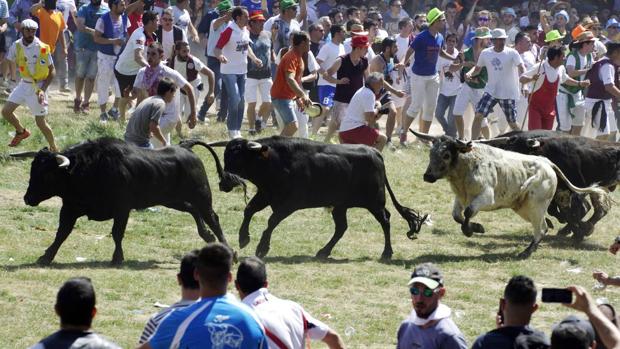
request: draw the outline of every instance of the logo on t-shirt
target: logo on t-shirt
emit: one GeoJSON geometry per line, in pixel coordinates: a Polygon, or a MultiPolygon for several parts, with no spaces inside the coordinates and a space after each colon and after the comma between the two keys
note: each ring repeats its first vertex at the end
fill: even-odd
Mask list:
{"type": "Polygon", "coordinates": [[[246,41],[238,41],[236,44],[236,51],[239,52],[244,52],[248,50],[249,43],[246,41]]]}
{"type": "Polygon", "coordinates": [[[207,328],[210,334],[211,343],[213,349],[228,349],[241,348],[243,341],[243,335],[241,331],[236,327],[232,325],[223,323],[207,323],[207,328]]]}
{"type": "Polygon", "coordinates": [[[495,71],[501,71],[503,70],[502,63],[500,59],[496,57],[494,57],[491,61],[491,63],[495,71]]]}

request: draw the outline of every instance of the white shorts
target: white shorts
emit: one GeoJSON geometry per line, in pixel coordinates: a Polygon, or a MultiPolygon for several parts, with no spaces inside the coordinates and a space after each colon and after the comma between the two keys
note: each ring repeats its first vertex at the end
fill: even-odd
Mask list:
{"type": "MultiPolygon", "coordinates": [[[[42,105],[38,102],[38,98],[34,90],[38,87],[34,84],[21,80],[16,87],[11,93],[8,98],[9,102],[19,105],[23,105],[27,106],[32,114],[36,116],[44,116],[48,114],[48,107],[42,105]]],[[[47,92],[45,95],[45,99],[48,100],[47,92]]]]}
{"type": "Polygon", "coordinates": [[[598,111],[597,115],[592,114],[595,103],[599,102],[600,100],[589,98],[585,98],[585,108],[587,112],[587,118],[592,124],[595,130],[597,136],[610,134],[618,131],[614,111],[612,105],[612,99],[604,100],[604,106],[607,116],[607,118],[604,129],[600,131],[602,109],[598,111]]]}
{"type": "Polygon", "coordinates": [[[407,95],[401,98],[394,95],[391,96],[392,100],[393,101],[396,108],[402,108],[405,104],[409,94],[406,91],[411,89],[408,82],[404,77],[400,79],[400,83],[395,81],[392,85],[396,90],[400,90],[405,91],[407,95]]]}
{"type": "Polygon", "coordinates": [[[420,111],[423,110],[422,119],[425,121],[432,121],[434,117],[440,85],[439,73],[432,76],[420,76],[413,73],[410,82],[412,100],[406,114],[411,118],[415,118],[420,111]]]}
{"type": "Polygon", "coordinates": [[[483,95],[484,89],[473,89],[468,84],[464,84],[456,98],[453,110],[453,115],[463,116],[469,103],[470,103],[474,109],[483,95]]]}
{"type": "Polygon", "coordinates": [[[571,109],[575,117],[571,116],[568,106],[569,98],[567,94],[560,92],[559,91],[556,97],[557,115],[560,131],[569,132],[572,126],[583,126],[585,121],[586,108],[585,108],[583,96],[581,92],[572,95],[575,103],[575,107],[571,109]]]}
{"type": "Polygon", "coordinates": [[[254,103],[258,102],[258,96],[260,96],[260,101],[263,103],[271,103],[271,98],[270,91],[273,84],[271,78],[262,79],[258,79],[246,78],[244,98],[246,103],[254,103]]]}

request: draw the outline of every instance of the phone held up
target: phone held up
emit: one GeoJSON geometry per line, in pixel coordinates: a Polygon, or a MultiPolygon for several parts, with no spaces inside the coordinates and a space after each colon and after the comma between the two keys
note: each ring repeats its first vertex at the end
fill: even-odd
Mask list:
{"type": "Polygon", "coordinates": [[[571,304],[573,300],[572,299],[572,293],[569,289],[551,288],[542,288],[542,302],[547,303],[558,303],[571,304]]]}

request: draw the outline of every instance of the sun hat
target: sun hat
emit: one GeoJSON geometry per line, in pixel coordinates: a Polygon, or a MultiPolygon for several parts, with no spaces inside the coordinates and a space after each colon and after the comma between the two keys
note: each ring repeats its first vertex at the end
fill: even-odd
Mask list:
{"type": "Polygon", "coordinates": [[[506,39],[508,36],[506,34],[505,30],[501,28],[498,28],[491,30],[491,39],[506,39]]]}
{"type": "Polygon", "coordinates": [[[571,36],[573,40],[577,40],[580,34],[586,31],[586,28],[581,25],[577,25],[571,32],[571,36]]]}
{"type": "Polygon", "coordinates": [[[569,17],[568,13],[564,10],[562,10],[555,13],[554,18],[558,18],[556,17],[560,16],[564,17],[567,22],[569,21],[569,17]]]}
{"type": "Polygon", "coordinates": [[[426,16],[428,25],[430,26],[431,25],[445,13],[445,12],[440,10],[437,8],[433,8],[428,12],[426,16]]]}
{"type": "Polygon", "coordinates": [[[355,35],[357,36],[353,36],[351,40],[351,44],[352,48],[360,48],[369,47],[370,45],[368,36],[364,35],[355,35]]]}
{"type": "Polygon", "coordinates": [[[218,13],[219,12],[226,12],[231,10],[232,6],[231,2],[226,0],[227,1],[221,1],[217,6],[218,13]]]}
{"type": "Polygon", "coordinates": [[[507,14],[511,15],[516,18],[517,17],[516,14],[515,10],[511,7],[506,7],[501,10],[501,13],[502,15],[507,14]]]}
{"type": "Polygon", "coordinates": [[[31,19],[26,19],[21,22],[21,27],[27,29],[33,29],[37,30],[38,28],[38,23],[31,19]]]}
{"type": "Polygon", "coordinates": [[[575,43],[580,43],[592,41],[598,40],[597,39],[591,31],[583,31],[583,32],[579,34],[577,38],[574,42],[575,43]]]}
{"type": "Polygon", "coordinates": [[[367,36],[368,34],[368,32],[364,31],[364,28],[362,24],[352,24],[350,32],[351,36],[367,36]]]}
{"type": "Polygon", "coordinates": [[[557,30],[553,30],[546,33],[544,42],[546,43],[557,40],[560,40],[564,38],[564,35],[560,34],[561,33],[557,30]]]}
{"type": "Polygon", "coordinates": [[[610,28],[611,27],[620,28],[620,22],[619,22],[614,18],[612,18],[608,20],[606,24],[606,29],[610,28]]]}
{"type": "Polygon", "coordinates": [[[257,10],[259,11],[255,11],[250,14],[249,19],[251,21],[266,21],[266,20],[261,10],[257,10]]]}
{"type": "Polygon", "coordinates": [[[478,39],[487,39],[492,37],[490,29],[487,27],[479,27],[475,29],[475,38],[478,39]]]}
{"type": "Polygon", "coordinates": [[[283,11],[287,9],[292,8],[297,6],[297,2],[296,2],[293,0],[281,0],[280,3],[280,10],[283,11]]]}
{"type": "Polygon", "coordinates": [[[442,286],[444,282],[442,273],[434,264],[430,263],[424,263],[415,267],[410,280],[407,285],[411,286],[415,283],[420,283],[432,290],[436,289],[438,286],[442,286]]]}

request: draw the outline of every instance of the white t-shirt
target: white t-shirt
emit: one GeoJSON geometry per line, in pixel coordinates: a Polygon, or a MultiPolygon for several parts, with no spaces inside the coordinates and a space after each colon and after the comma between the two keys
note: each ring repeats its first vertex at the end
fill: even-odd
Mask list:
{"type": "Polygon", "coordinates": [[[564,83],[569,77],[564,66],[562,64],[557,68],[551,67],[546,59],[543,63],[536,64],[522,75],[531,78],[538,73],[539,77],[535,83],[533,88],[532,93],[538,90],[542,86],[545,79],[547,79],[551,83],[555,83],[559,77],[560,81],[560,84],[564,83]],[[543,64],[542,69],[539,65],[543,64]]]}
{"type": "Polygon", "coordinates": [[[75,3],[73,0],[57,0],[56,5],[57,10],[63,12],[63,15],[65,23],[68,23],[69,17],[71,12],[76,12],[77,10],[75,3]]]}
{"type": "MultiPolygon", "coordinates": [[[[323,62],[319,65],[326,71],[333,66],[338,57],[345,55],[344,46],[341,44],[336,45],[335,43],[329,42],[324,45],[320,50],[316,58],[323,62]]],[[[322,86],[326,85],[335,87],[335,84],[330,83],[325,80],[321,75],[318,81],[318,86],[322,86]]],[[[336,73],[332,76],[336,79],[336,73]]]]}
{"type": "Polygon", "coordinates": [[[366,86],[364,86],[355,93],[347,107],[339,131],[342,132],[354,129],[362,126],[367,125],[366,119],[364,113],[369,112],[374,112],[376,98],[374,92],[366,86]]]}
{"type": "Polygon", "coordinates": [[[228,36],[229,40],[221,47],[222,55],[226,57],[227,62],[220,65],[220,70],[221,74],[247,74],[248,51],[250,40],[249,30],[245,27],[241,29],[235,22],[231,22],[222,33],[219,40],[222,40],[228,36]]]}
{"type": "Polygon", "coordinates": [[[505,47],[502,52],[496,52],[493,47],[482,50],[478,60],[477,66],[486,67],[488,74],[488,81],[485,87],[484,91],[488,93],[493,97],[497,99],[518,99],[519,93],[519,81],[518,66],[523,64],[521,57],[517,51],[511,48],[505,47]]]}
{"type": "MultiPolygon", "coordinates": [[[[440,93],[445,96],[453,96],[457,95],[461,88],[460,73],[459,71],[454,72],[450,72],[449,69],[453,62],[452,60],[449,60],[440,56],[438,59],[436,66],[439,73],[440,71],[440,93]]],[[[451,56],[455,59],[458,55],[458,50],[455,50],[455,53],[451,56]]]]}
{"type": "Polygon", "coordinates": [[[234,22],[230,21],[226,23],[222,23],[219,27],[215,28],[214,26],[215,20],[210,22],[210,30],[207,43],[207,55],[211,57],[215,57],[215,52],[216,45],[220,37],[222,32],[227,28],[230,23],[234,22]]]}
{"type": "Polygon", "coordinates": [[[595,56],[601,58],[599,57],[603,57],[607,52],[607,49],[604,43],[599,40],[595,40],[595,56]]]}
{"type": "Polygon", "coordinates": [[[142,49],[142,54],[146,57],[146,51],[145,47],[146,37],[144,33],[144,28],[140,27],[133,32],[127,42],[125,47],[119,56],[115,68],[118,72],[124,75],[136,75],[142,67],[134,60],[134,52],[138,49],[142,49]]]}
{"type": "MultiPolygon", "coordinates": [[[[574,69],[577,65],[575,57],[571,54],[572,55],[569,55],[566,61],[566,68],[571,67],[574,69]]],[[[577,53],[579,55],[580,67],[579,69],[585,69],[588,64],[588,57],[586,56],[582,56],[581,54],[577,53]]],[[[590,65],[590,66],[594,63],[594,59],[593,59],[589,61],[590,65]]],[[[585,73],[580,75],[580,77],[584,77],[586,75],[585,73]]]]}
{"type": "MultiPolygon", "coordinates": [[[[404,62],[405,57],[408,49],[410,45],[410,38],[408,37],[400,37],[402,36],[398,35],[395,36],[398,49],[398,50],[396,55],[399,61],[400,62],[404,62]]],[[[408,71],[413,64],[414,58],[415,55],[411,55],[411,63],[404,72],[408,71]]]]}
{"type": "MultiPolygon", "coordinates": [[[[119,16],[118,21],[114,21],[114,19],[110,15],[114,29],[114,33],[121,33],[122,31],[122,18],[123,17],[119,16]]],[[[102,18],[99,18],[96,23],[95,28],[95,30],[103,34],[105,31],[105,26],[102,18]]],[[[117,56],[120,51],[122,47],[121,45],[114,45],[114,52],[117,56]]],[[[97,51],[98,57],[102,57],[109,56],[99,51],[97,51]]]]}
{"type": "MultiPolygon", "coordinates": [[[[158,81],[162,78],[169,78],[176,84],[177,90],[174,99],[172,103],[166,103],[166,108],[160,120],[160,125],[175,123],[180,119],[180,96],[181,94],[178,90],[185,86],[188,82],[180,73],[162,63],[161,62],[159,67],[163,70],[160,78],[158,81]]],[[[138,72],[133,87],[135,88],[148,90],[152,87],[147,85],[148,83],[145,79],[145,74],[147,67],[142,67],[138,72]]]]}
{"type": "Polygon", "coordinates": [[[599,77],[604,85],[607,85],[614,84],[614,74],[615,76],[614,68],[612,64],[605,64],[600,67],[599,72],[599,77]]]}
{"type": "MultiPolygon", "coordinates": [[[[174,40],[174,30],[167,31],[163,29],[162,30],[162,46],[164,50],[164,55],[165,59],[170,58],[173,52],[175,43],[174,40]]],[[[182,41],[187,42],[188,42],[187,36],[185,31],[184,32],[183,30],[182,41]]]]}
{"type": "Polygon", "coordinates": [[[184,9],[180,9],[180,8],[176,6],[172,6],[171,8],[173,12],[174,24],[175,25],[179,27],[183,30],[185,36],[187,36],[188,28],[191,21],[191,19],[190,15],[188,11],[184,9]]]}

